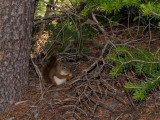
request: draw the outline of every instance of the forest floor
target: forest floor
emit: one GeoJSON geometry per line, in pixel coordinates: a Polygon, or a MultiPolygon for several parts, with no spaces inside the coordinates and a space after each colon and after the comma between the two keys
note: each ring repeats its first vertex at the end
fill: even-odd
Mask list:
{"type": "MultiPolygon", "coordinates": [[[[67,84],[57,86],[45,85],[45,90],[41,91],[39,79],[32,64],[30,66],[30,78],[29,87],[24,95],[13,105],[2,114],[0,116],[0,120],[76,120],[74,119],[81,120],[160,120],[160,89],[150,92],[147,96],[146,100],[137,103],[133,99],[132,94],[125,92],[124,88],[124,84],[129,81],[138,82],[146,80],[142,77],[137,77],[134,71],[129,70],[124,72],[122,76],[121,76],[116,79],[111,78],[109,74],[112,68],[111,65],[103,62],[104,59],[100,58],[99,57],[102,52],[101,46],[105,46],[106,42],[102,34],[99,34],[93,37],[93,42],[85,42],[86,48],[90,49],[83,57],[75,61],[68,60],[68,64],[72,66],[71,70],[73,74],[73,78],[65,83],[67,84]]],[[[147,49],[150,49],[150,52],[155,53],[160,46],[160,36],[159,31],[153,28],[149,32],[148,28],[141,27],[137,31],[138,27],[131,27],[128,33],[128,28],[121,26],[123,27],[112,28],[112,31],[108,29],[107,35],[114,37],[113,41],[114,45],[126,45],[132,47],[136,47],[140,46],[147,49]]],[[[112,49],[106,49],[106,54],[112,49]]]]}

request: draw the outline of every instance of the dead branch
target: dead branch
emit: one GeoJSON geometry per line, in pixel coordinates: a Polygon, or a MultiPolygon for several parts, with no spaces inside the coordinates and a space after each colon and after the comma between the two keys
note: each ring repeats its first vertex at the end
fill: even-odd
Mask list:
{"type": "Polygon", "coordinates": [[[32,58],[33,57],[29,57],[31,58],[31,61],[34,67],[37,74],[39,78],[39,81],[41,93],[41,98],[43,98],[43,86],[42,79],[42,75],[38,67],[34,62],[32,58]]]}

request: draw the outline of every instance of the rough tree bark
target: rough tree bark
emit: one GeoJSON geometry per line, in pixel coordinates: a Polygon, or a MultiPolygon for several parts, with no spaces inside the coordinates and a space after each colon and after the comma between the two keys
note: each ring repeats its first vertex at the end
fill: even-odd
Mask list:
{"type": "Polygon", "coordinates": [[[28,72],[30,49],[30,45],[32,37],[32,24],[34,16],[34,6],[35,0],[0,0],[0,113],[1,113],[18,99],[25,91],[28,85],[28,72]]]}

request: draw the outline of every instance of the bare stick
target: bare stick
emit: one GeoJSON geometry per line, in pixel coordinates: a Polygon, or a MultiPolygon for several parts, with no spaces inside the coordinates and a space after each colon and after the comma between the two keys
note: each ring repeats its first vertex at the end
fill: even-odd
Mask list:
{"type": "MultiPolygon", "coordinates": [[[[92,16],[93,20],[97,23],[96,24],[100,30],[103,34],[105,38],[106,42],[107,41],[105,45],[104,44],[104,49],[103,47],[100,57],[99,55],[99,59],[94,62],[88,69],[84,70],[84,72],[88,72],[89,71],[93,68],[96,66],[94,65],[97,65],[99,61],[103,61],[104,64],[104,60],[103,57],[107,47],[109,44],[109,43],[112,44],[116,49],[116,47],[109,39],[106,33],[106,32],[100,25],[94,14],[92,12],[92,16]]],[[[104,68],[101,68],[101,72],[103,69],[104,68]]]]}
{"type": "Polygon", "coordinates": [[[34,63],[32,57],[31,60],[37,74],[38,74],[40,87],[41,91],[41,98],[43,98],[43,93],[42,80],[42,75],[37,65],[34,63]]]}
{"type": "Polygon", "coordinates": [[[69,40],[69,44],[67,46],[63,51],[61,54],[63,54],[67,51],[68,51],[74,41],[75,40],[69,40]]]}
{"type": "MultiPolygon", "coordinates": [[[[102,51],[106,51],[105,50],[109,43],[112,44],[116,49],[116,46],[111,42],[106,33],[106,32],[100,25],[94,14],[92,12],[92,16],[93,20],[97,23],[96,24],[101,32],[102,32],[104,36],[106,41],[107,41],[105,46],[104,47],[102,51]]],[[[103,54],[104,54],[104,53],[103,52],[103,54]]]]}
{"type": "Polygon", "coordinates": [[[150,28],[151,24],[150,23],[150,19],[149,22],[149,38],[148,47],[150,52],[150,46],[152,37],[150,28]]]}

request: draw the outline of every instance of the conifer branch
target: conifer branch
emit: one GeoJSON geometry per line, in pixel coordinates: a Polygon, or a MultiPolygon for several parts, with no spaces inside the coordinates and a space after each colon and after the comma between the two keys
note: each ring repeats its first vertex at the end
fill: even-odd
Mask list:
{"type": "Polygon", "coordinates": [[[126,47],[117,47],[117,49],[115,49],[114,53],[110,54],[107,55],[106,60],[107,62],[114,63],[115,65],[110,73],[111,76],[113,77],[117,77],[121,75],[124,69],[126,69],[131,68],[131,69],[135,68],[135,73],[136,71],[137,75],[141,76],[145,75],[147,77],[146,81],[143,82],[139,84],[131,83],[126,83],[124,87],[125,87],[126,91],[129,92],[133,93],[133,97],[135,101],[140,101],[145,99],[146,98],[146,94],[151,91],[158,87],[160,83],[160,63],[157,56],[154,56],[150,53],[144,50],[140,49],[139,48],[134,51],[132,49],[132,51],[126,47]]]}

